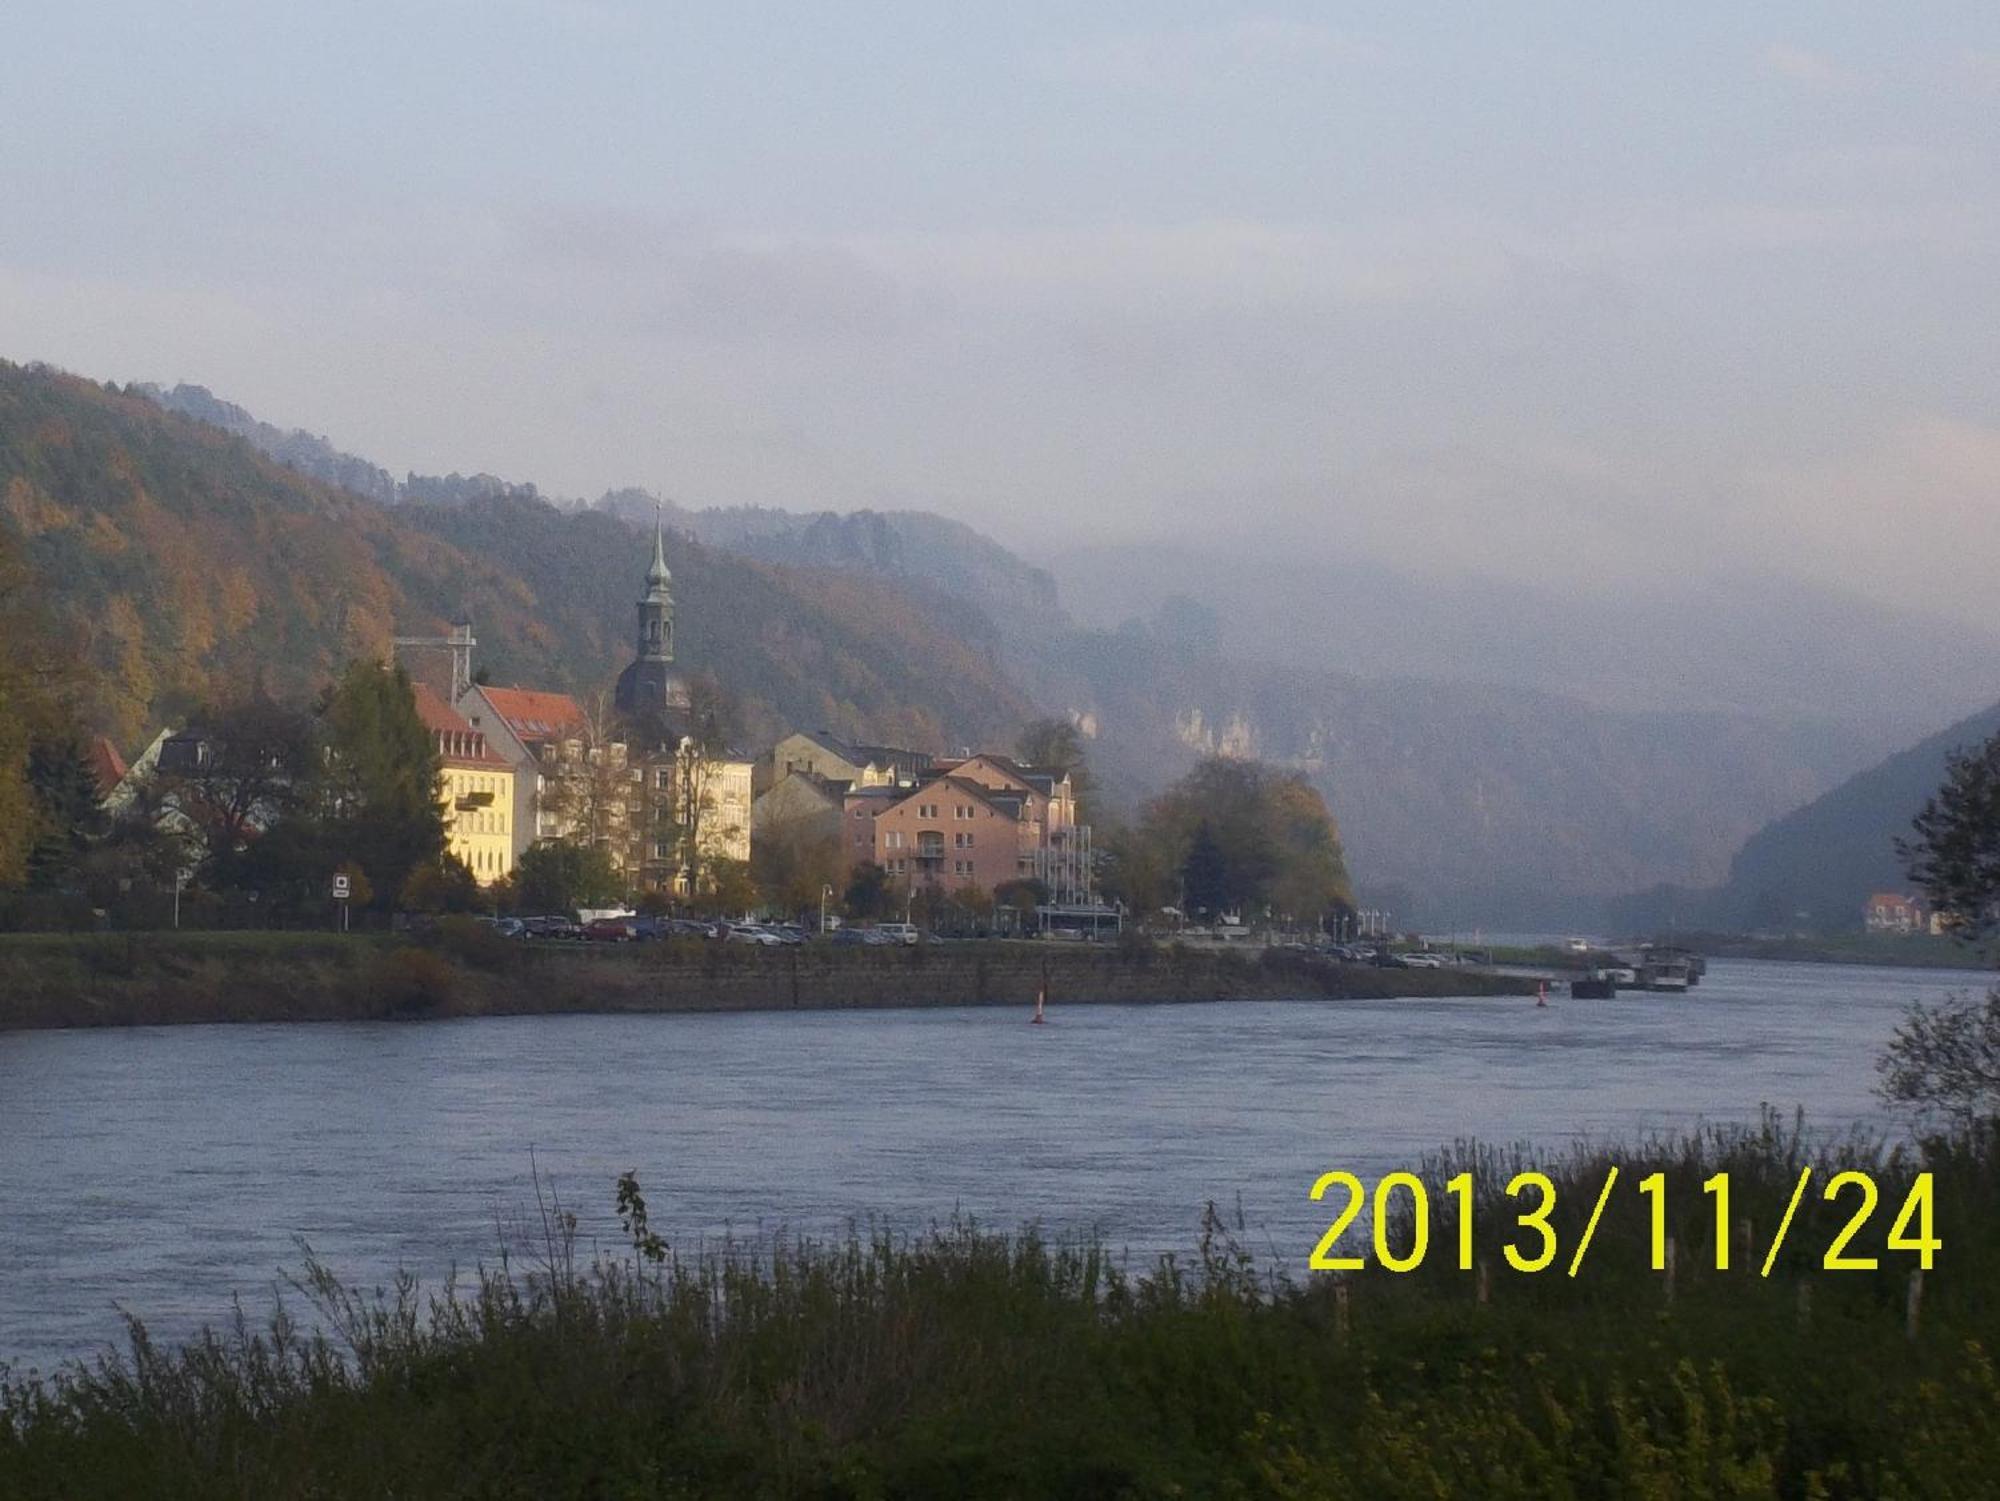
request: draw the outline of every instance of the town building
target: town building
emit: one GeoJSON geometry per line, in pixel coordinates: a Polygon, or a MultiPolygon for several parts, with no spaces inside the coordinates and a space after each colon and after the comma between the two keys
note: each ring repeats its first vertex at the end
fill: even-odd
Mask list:
{"type": "Polygon", "coordinates": [[[513,687],[508,689],[472,682],[455,706],[470,728],[484,737],[487,747],[509,765],[513,772],[510,869],[537,839],[562,837],[571,830],[562,808],[565,799],[550,795],[552,786],[583,763],[591,726],[582,708],[570,695],[513,687]]]}
{"type": "Polygon", "coordinates": [[[780,740],[759,763],[759,794],[796,773],[807,773],[834,783],[846,782],[855,787],[912,786],[932,767],[934,758],[927,753],[896,747],[856,744],[822,731],[794,732],[780,740]]]}
{"type": "Polygon", "coordinates": [[[753,839],[782,828],[812,836],[840,838],[843,827],[842,817],[846,797],[853,788],[851,781],[834,781],[810,771],[795,771],[770,785],[754,799],[752,813],[753,839]]]}
{"type": "Polygon", "coordinates": [[[1034,848],[1025,815],[1026,801],[1018,794],[998,791],[970,779],[948,774],[934,777],[880,808],[869,821],[873,837],[873,860],[894,878],[913,887],[934,885],[947,890],[977,886],[987,890],[1031,874],[1034,848]]]}
{"type": "Polygon", "coordinates": [[[691,706],[688,685],[675,666],[674,611],[670,574],[665,555],[663,521],[656,509],[655,547],[641,598],[636,604],[637,624],[635,657],[617,679],[612,702],[618,714],[627,721],[640,722],[684,716],[691,706]]]}
{"type": "Polygon", "coordinates": [[[1907,936],[1931,931],[1930,917],[1922,903],[1914,897],[1898,893],[1878,892],[1869,897],[1864,908],[1864,925],[1867,932],[1907,936]]]}
{"type": "Polygon", "coordinates": [[[485,735],[423,682],[413,685],[417,712],[436,742],[440,763],[439,797],[443,809],[448,852],[462,862],[482,886],[505,878],[515,866],[515,768],[489,746],[485,735]]]}

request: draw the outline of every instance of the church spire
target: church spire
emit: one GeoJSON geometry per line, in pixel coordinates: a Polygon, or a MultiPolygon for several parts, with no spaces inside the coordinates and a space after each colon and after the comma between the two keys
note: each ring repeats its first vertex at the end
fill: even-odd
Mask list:
{"type": "Polygon", "coordinates": [[[649,591],[654,588],[663,588],[671,584],[671,576],[665,557],[663,523],[663,503],[656,499],[656,523],[655,546],[652,563],[647,575],[649,591]]]}
{"type": "Polygon", "coordinates": [[[671,662],[673,658],[673,603],[671,591],[671,575],[665,559],[663,517],[660,503],[656,502],[655,546],[644,593],[638,604],[638,654],[639,659],[671,662]]]}
{"type": "Polygon", "coordinates": [[[630,716],[651,716],[688,707],[687,686],[675,670],[674,611],[670,572],[665,555],[663,502],[656,501],[654,548],[642,596],[636,604],[637,625],[635,658],[619,677],[614,696],[619,713],[630,716]]]}

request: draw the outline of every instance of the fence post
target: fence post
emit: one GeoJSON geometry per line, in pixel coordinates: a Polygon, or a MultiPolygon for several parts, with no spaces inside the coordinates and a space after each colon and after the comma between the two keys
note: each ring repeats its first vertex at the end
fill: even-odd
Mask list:
{"type": "Polygon", "coordinates": [[[1906,1307],[1906,1336],[1913,1341],[1918,1337],[1923,1286],[1923,1270],[1919,1268],[1910,1271],[1906,1307]]]}
{"type": "Polygon", "coordinates": [[[1677,1263],[1677,1242],[1674,1236],[1667,1236],[1664,1248],[1664,1301],[1670,1307],[1674,1302],[1676,1287],[1677,1263]]]}
{"type": "Polygon", "coordinates": [[[1803,1332],[1811,1326],[1811,1296],[1812,1288],[1809,1280],[1801,1279],[1797,1289],[1797,1320],[1799,1329],[1803,1332]]]}
{"type": "Polygon", "coordinates": [[[1350,1286],[1346,1276],[1336,1278],[1334,1287],[1336,1332],[1344,1342],[1351,1329],[1350,1308],[1350,1286]]]}
{"type": "Polygon", "coordinates": [[[1482,1258],[1476,1265],[1476,1301],[1479,1306],[1486,1306],[1490,1301],[1490,1263],[1482,1258]]]}

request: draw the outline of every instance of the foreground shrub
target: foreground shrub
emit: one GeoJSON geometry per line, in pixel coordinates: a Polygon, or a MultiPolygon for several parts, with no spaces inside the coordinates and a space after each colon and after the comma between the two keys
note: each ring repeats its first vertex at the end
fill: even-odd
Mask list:
{"type": "MultiPolygon", "coordinates": [[[[1256,1259],[1211,1209],[1196,1254],[1132,1274],[1098,1244],[990,1234],[960,1222],[921,1234],[683,1255],[653,1228],[636,1181],[618,1185],[628,1249],[578,1264],[573,1219],[548,1202],[533,1246],[431,1295],[409,1277],[370,1294],[346,1287],[311,1259],[296,1285],[312,1312],[304,1328],[288,1311],[165,1352],[133,1324],[127,1354],[45,1380],[0,1380],[0,1495],[489,1496],[1975,1497],[1989,1495],[2000,1411],[1994,1368],[1995,1157],[1978,1137],[1929,1144],[1922,1164],[1938,1175],[1943,1252],[1918,1337],[1908,1335],[1901,1298],[1879,1299],[1869,1278],[1818,1280],[1810,1317],[1801,1317],[1796,1280],[1709,1276],[1664,1299],[1659,1278],[1616,1273],[1644,1245],[1606,1220],[1603,1276],[1497,1277],[1484,1304],[1462,1274],[1293,1281],[1256,1259]]],[[[1700,1133],[1620,1155],[1623,1167],[1699,1171],[1722,1156],[1753,1181],[1778,1181],[1809,1146],[1773,1120],[1760,1129],[1700,1133]]],[[[1584,1153],[1542,1164],[1561,1185],[1599,1183],[1610,1156],[1584,1153]]],[[[1872,1145],[1819,1147],[1827,1163],[1883,1162],[1872,1145]]]]}

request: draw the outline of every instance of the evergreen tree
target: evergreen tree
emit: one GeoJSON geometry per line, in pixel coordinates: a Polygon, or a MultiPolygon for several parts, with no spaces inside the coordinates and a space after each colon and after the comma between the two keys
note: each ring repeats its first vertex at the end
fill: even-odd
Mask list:
{"type": "Polygon", "coordinates": [[[1205,913],[1219,911],[1227,905],[1231,882],[1228,861],[1208,822],[1204,819],[1199,824],[1181,868],[1182,881],[1188,909],[1205,913]]]}
{"type": "Polygon", "coordinates": [[[25,779],[32,799],[35,835],[26,857],[27,885],[38,890],[69,889],[75,882],[92,835],[100,822],[98,785],[80,735],[73,731],[37,741],[29,750],[25,779]]]}
{"type": "Polygon", "coordinates": [[[320,804],[326,851],[339,862],[351,862],[367,874],[378,904],[390,902],[418,866],[437,865],[447,841],[439,795],[441,768],[435,741],[418,714],[410,681],[402,667],[359,660],[350,666],[328,697],[321,714],[325,761],[320,804]]]}
{"type": "Polygon", "coordinates": [[[1951,755],[1944,783],[1914,820],[1915,839],[1899,842],[1899,852],[1907,862],[1911,878],[1922,887],[1933,909],[1945,917],[1958,935],[1973,943],[2000,931],[2000,733],[1972,750],[1951,755]]]}
{"type": "Polygon", "coordinates": [[[872,861],[862,861],[854,867],[843,895],[843,904],[849,917],[859,920],[880,919],[890,908],[890,887],[887,874],[882,866],[872,861]]]}

